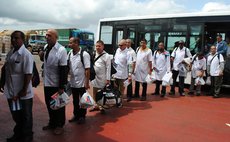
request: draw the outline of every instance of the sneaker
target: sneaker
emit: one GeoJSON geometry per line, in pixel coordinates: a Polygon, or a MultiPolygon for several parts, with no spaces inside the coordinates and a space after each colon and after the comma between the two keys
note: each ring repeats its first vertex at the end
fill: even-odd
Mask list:
{"type": "Polygon", "coordinates": [[[156,96],[160,94],[155,92],[150,95],[156,95],[156,96]]]}
{"type": "Polygon", "coordinates": [[[220,96],[216,94],[212,96],[214,97],[212,98],[219,98],[220,96]]]}
{"type": "Polygon", "coordinates": [[[100,111],[99,107],[97,106],[93,107],[93,108],[89,110],[89,112],[100,111]]]}
{"type": "Polygon", "coordinates": [[[196,96],[200,96],[201,94],[200,93],[196,93],[196,96]]]}
{"type": "Polygon", "coordinates": [[[80,124],[84,124],[85,123],[85,119],[86,118],[83,117],[79,118],[79,119],[77,123],[80,124]]]}
{"type": "Polygon", "coordinates": [[[146,101],[146,97],[142,96],[140,100],[141,101],[146,101]]]}
{"type": "Polygon", "coordinates": [[[160,97],[164,98],[163,97],[167,94],[163,93],[162,93],[160,97]]]}
{"type": "Polygon", "coordinates": [[[59,127],[55,128],[53,132],[55,135],[59,135],[63,134],[64,130],[62,127],[59,127]]]}
{"type": "Polygon", "coordinates": [[[133,99],[131,97],[128,97],[127,102],[129,102],[133,99]]]}
{"type": "Polygon", "coordinates": [[[117,108],[121,108],[123,106],[122,103],[118,103],[120,104],[117,104],[117,108]]]}
{"type": "Polygon", "coordinates": [[[28,136],[24,138],[23,137],[23,142],[32,142],[33,140],[33,136],[28,136]]]}
{"type": "Polygon", "coordinates": [[[180,96],[185,96],[185,93],[180,93],[180,96]]]}
{"type": "Polygon", "coordinates": [[[78,121],[78,117],[77,119],[74,115],[69,121],[69,123],[70,123],[78,121]]]}
{"type": "Polygon", "coordinates": [[[140,98],[140,96],[134,95],[133,98],[140,98]]]}

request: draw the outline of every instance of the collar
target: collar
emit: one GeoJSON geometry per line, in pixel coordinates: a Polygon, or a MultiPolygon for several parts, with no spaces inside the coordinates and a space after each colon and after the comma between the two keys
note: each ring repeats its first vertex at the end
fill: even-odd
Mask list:
{"type": "Polygon", "coordinates": [[[17,53],[21,55],[25,49],[26,49],[24,44],[15,52],[19,52],[17,53]]]}

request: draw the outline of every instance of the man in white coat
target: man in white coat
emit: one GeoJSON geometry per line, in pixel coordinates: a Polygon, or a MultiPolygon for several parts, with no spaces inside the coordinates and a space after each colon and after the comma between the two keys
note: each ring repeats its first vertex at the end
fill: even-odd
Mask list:
{"type": "Polygon", "coordinates": [[[151,49],[147,48],[146,43],[147,45],[147,43],[146,39],[142,39],[140,43],[141,43],[141,45],[138,49],[137,47],[137,57],[135,69],[135,82],[136,80],[135,87],[135,96],[138,97],[139,97],[139,91],[140,83],[142,83],[142,88],[143,86],[142,92],[142,96],[140,100],[141,101],[146,101],[147,84],[145,79],[148,74],[151,74],[152,70],[152,53],[151,49]]]}
{"type": "MultiPolygon", "coordinates": [[[[166,51],[164,47],[164,43],[162,42],[160,42],[158,46],[158,50],[155,51],[153,55],[153,69],[155,73],[156,80],[156,84],[155,93],[152,94],[157,95],[161,94],[160,93],[160,86],[162,83],[162,79],[165,74],[170,71],[170,53],[167,51],[166,51]]],[[[166,94],[166,86],[162,86],[161,95],[161,97],[164,97],[166,94]]]]}

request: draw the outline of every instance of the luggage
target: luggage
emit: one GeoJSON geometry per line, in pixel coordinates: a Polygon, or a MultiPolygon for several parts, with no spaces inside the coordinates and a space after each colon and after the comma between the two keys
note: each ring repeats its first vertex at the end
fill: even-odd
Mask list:
{"type": "Polygon", "coordinates": [[[96,101],[98,105],[103,107],[105,108],[109,108],[115,106],[119,107],[119,106],[123,105],[122,104],[121,94],[119,90],[110,86],[109,87],[105,87],[105,88],[97,92],[96,97],[96,101]]]}

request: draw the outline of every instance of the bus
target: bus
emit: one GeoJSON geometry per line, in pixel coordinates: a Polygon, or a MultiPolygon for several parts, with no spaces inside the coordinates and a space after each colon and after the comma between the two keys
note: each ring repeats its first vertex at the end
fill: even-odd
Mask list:
{"type": "MultiPolygon", "coordinates": [[[[217,34],[221,34],[224,40],[226,40],[229,44],[230,32],[230,11],[227,12],[219,12],[197,13],[172,14],[160,15],[128,17],[108,18],[100,19],[98,27],[98,38],[105,42],[105,51],[111,54],[114,54],[114,51],[118,48],[117,44],[119,40],[128,38],[132,40],[132,47],[135,51],[139,44],[140,40],[144,38],[147,40],[147,46],[154,51],[157,49],[158,42],[164,42],[165,47],[168,51],[172,52],[177,45],[178,41],[183,40],[185,41],[185,46],[190,49],[191,53],[194,54],[198,51],[203,51],[207,54],[211,45],[215,43],[217,34]]],[[[225,76],[230,76],[230,66],[227,66],[225,70],[225,76]]],[[[224,84],[230,85],[230,78],[224,77],[224,84]]],[[[229,62],[227,58],[225,59],[229,62]]],[[[229,65],[229,63],[226,64],[229,65]]]]}

